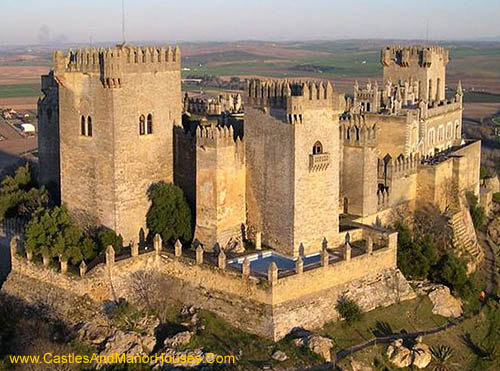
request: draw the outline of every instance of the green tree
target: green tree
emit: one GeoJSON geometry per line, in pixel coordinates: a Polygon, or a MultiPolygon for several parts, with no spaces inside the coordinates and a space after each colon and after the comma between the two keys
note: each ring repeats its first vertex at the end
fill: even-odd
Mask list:
{"type": "Polygon", "coordinates": [[[32,176],[28,162],[25,165],[18,168],[13,176],[7,176],[2,179],[0,186],[0,221],[7,217],[26,216],[30,217],[38,208],[47,206],[49,203],[49,198],[48,193],[44,187],[38,188],[32,176]]]}
{"type": "Polygon", "coordinates": [[[172,184],[161,182],[152,185],[148,192],[151,205],[146,217],[148,229],[154,234],[159,233],[164,241],[173,240],[178,238],[188,242],[192,238],[191,221],[191,215],[189,207],[184,197],[183,191],[178,187],[172,184]]]}
{"type": "Polygon", "coordinates": [[[115,231],[110,229],[104,229],[104,228],[98,231],[96,241],[99,252],[105,251],[108,246],[113,246],[115,253],[119,253],[123,245],[123,239],[121,235],[117,235],[115,231]]]}
{"type": "Polygon", "coordinates": [[[406,277],[413,279],[424,279],[428,277],[432,265],[436,263],[438,259],[438,252],[431,236],[426,235],[416,238],[413,236],[411,231],[407,226],[402,223],[396,223],[395,228],[398,232],[398,266],[406,277]]]}
{"type": "Polygon", "coordinates": [[[473,297],[477,296],[478,290],[473,277],[469,277],[467,274],[467,267],[465,261],[451,254],[444,254],[433,268],[431,277],[434,282],[441,283],[451,288],[452,291],[457,295],[466,300],[472,299],[473,297]]]}
{"type": "Polygon", "coordinates": [[[51,209],[39,209],[33,216],[27,225],[25,231],[25,244],[26,250],[36,255],[40,255],[49,258],[55,258],[60,256],[75,265],[79,263],[84,259],[89,260],[95,256],[96,250],[95,244],[88,238],[83,235],[81,231],[72,224],[69,214],[64,206],[51,209]]]}

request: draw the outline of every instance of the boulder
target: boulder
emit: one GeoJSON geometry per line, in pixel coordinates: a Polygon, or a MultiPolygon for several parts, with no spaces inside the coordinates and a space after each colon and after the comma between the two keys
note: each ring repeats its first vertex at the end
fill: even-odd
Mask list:
{"type": "Polygon", "coordinates": [[[144,335],[141,340],[142,346],[145,352],[147,353],[151,353],[155,347],[156,343],[156,338],[153,336],[148,335],[144,335]]]}
{"type": "Polygon", "coordinates": [[[432,355],[430,351],[430,349],[428,345],[421,343],[417,343],[413,348],[413,358],[412,365],[420,369],[424,369],[425,368],[429,365],[432,360],[432,355]]]}
{"type": "Polygon", "coordinates": [[[108,355],[116,353],[116,354],[120,354],[124,353],[128,355],[139,355],[145,353],[142,347],[142,337],[137,333],[129,331],[125,332],[118,329],[116,332],[106,343],[104,351],[100,354],[108,355]]]}
{"type": "Polygon", "coordinates": [[[189,331],[184,331],[176,334],[171,337],[165,339],[164,344],[165,348],[173,348],[185,345],[189,343],[193,335],[193,333],[189,331]]]}
{"type": "Polygon", "coordinates": [[[443,285],[432,283],[426,280],[420,281],[414,280],[416,281],[409,281],[409,282],[412,286],[413,287],[415,292],[418,296],[422,296],[427,295],[431,292],[443,285]]]}
{"type": "Polygon", "coordinates": [[[144,318],[137,322],[135,327],[140,331],[138,332],[144,333],[151,336],[154,336],[156,328],[160,325],[160,321],[158,318],[154,317],[144,317],[144,318]]]}
{"type": "Polygon", "coordinates": [[[88,322],[83,325],[77,332],[77,336],[80,341],[93,345],[99,345],[103,344],[106,340],[114,335],[116,330],[113,329],[107,326],[97,324],[92,322],[88,322]]]}
{"type": "Polygon", "coordinates": [[[389,360],[394,366],[399,368],[408,367],[411,365],[412,361],[412,357],[411,352],[408,348],[402,346],[400,347],[394,348],[394,351],[393,351],[389,360]]]}
{"type": "Polygon", "coordinates": [[[305,343],[310,350],[315,353],[320,355],[324,358],[326,362],[331,362],[331,349],[333,346],[333,341],[330,339],[316,335],[312,335],[307,338],[305,343]]]}
{"type": "Polygon", "coordinates": [[[286,354],[284,352],[277,350],[272,355],[272,359],[282,362],[287,360],[288,358],[286,354]]]}
{"type": "Polygon", "coordinates": [[[428,295],[434,306],[433,305],[432,313],[446,317],[458,317],[462,315],[462,308],[460,300],[457,299],[451,295],[449,288],[443,285],[441,285],[435,289],[431,292],[428,295]]]}

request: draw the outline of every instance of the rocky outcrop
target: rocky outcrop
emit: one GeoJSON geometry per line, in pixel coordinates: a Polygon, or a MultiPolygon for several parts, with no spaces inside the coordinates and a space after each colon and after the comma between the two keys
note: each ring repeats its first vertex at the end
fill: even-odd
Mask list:
{"type": "Polygon", "coordinates": [[[433,305],[432,313],[446,317],[453,317],[455,318],[461,316],[463,312],[462,309],[461,301],[452,296],[448,287],[441,284],[437,284],[426,281],[410,281],[415,288],[415,292],[419,295],[428,295],[433,305]]]}
{"type": "Polygon", "coordinates": [[[433,305],[432,313],[446,317],[459,317],[463,314],[460,300],[457,299],[451,295],[449,288],[441,284],[440,286],[428,294],[428,295],[434,306],[433,305]]]}
{"type": "Polygon", "coordinates": [[[176,334],[171,337],[165,339],[164,344],[165,347],[170,348],[175,348],[186,345],[190,342],[193,335],[193,333],[189,331],[183,331],[176,334]]]}
{"type": "Polygon", "coordinates": [[[429,346],[425,344],[421,343],[414,345],[412,353],[413,357],[412,366],[422,369],[426,368],[430,363],[432,360],[432,354],[431,354],[429,346]]]}
{"type": "Polygon", "coordinates": [[[421,339],[417,338],[417,343],[410,347],[403,346],[403,340],[401,339],[396,340],[389,345],[387,349],[386,354],[390,362],[397,368],[403,368],[412,366],[420,369],[425,368],[430,364],[432,357],[429,347],[425,344],[421,343],[421,339]]]}
{"type": "Polygon", "coordinates": [[[333,342],[331,339],[316,335],[306,332],[296,332],[295,335],[296,336],[304,335],[301,337],[299,337],[293,340],[293,343],[297,346],[302,346],[306,347],[313,352],[323,357],[327,362],[331,362],[331,350],[333,346],[333,342]]]}

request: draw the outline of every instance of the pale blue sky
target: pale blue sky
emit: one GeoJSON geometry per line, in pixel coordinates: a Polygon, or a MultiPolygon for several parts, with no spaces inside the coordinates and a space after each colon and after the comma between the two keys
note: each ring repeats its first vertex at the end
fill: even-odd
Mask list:
{"type": "MultiPolygon", "coordinates": [[[[474,39],[500,36],[500,0],[265,0],[126,0],[126,33],[128,41],[148,40],[175,41],[240,40],[258,39],[263,40],[298,40],[364,38],[425,38],[426,20],[429,20],[429,34],[431,39],[474,39]]],[[[49,40],[65,40],[69,42],[87,42],[91,36],[95,42],[121,40],[121,0],[0,0],[0,9],[2,16],[0,23],[0,45],[35,44],[49,40]]]]}

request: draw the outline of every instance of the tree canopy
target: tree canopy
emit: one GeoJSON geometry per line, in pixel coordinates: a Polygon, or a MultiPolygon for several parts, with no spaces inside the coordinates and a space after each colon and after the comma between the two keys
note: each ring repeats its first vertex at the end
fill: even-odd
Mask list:
{"type": "Polygon", "coordinates": [[[172,184],[161,182],[152,185],[148,192],[148,196],[151,202],[151,205],[146,218],[148,228],[154,234],[159,233],[164,241],[177,239],[181,239],[188,242],[192,237],[191,222],[191,215],[189,207],[184,197],[183,191],[178,187],[172,184]]]}
{"type": "Polygon", "coordinates": [[[28,162],[25,165],[18,168],[13,176],[7,176],[2,179],[0,186],[0,220],[10,217],[25,216],[30,217],[38,208],[47,206],[49,203],[49,197],[48,193],[44,187],[38,188],[36,183],[32,176],[28,162]]]}
{"type": "Polygon", "coordinates": [[[32,218],[27,225],[25,231],[25,249],[35,255],[44,256],[50,258],[61,257],[76,265],[84,259],[89,260],[96,256],[96,246],[92,239],[83,235],[83,233],[76,227],[72,223],[65,207],[56,207],[53,209],[40,209],[34,213],[32,218]]]}

